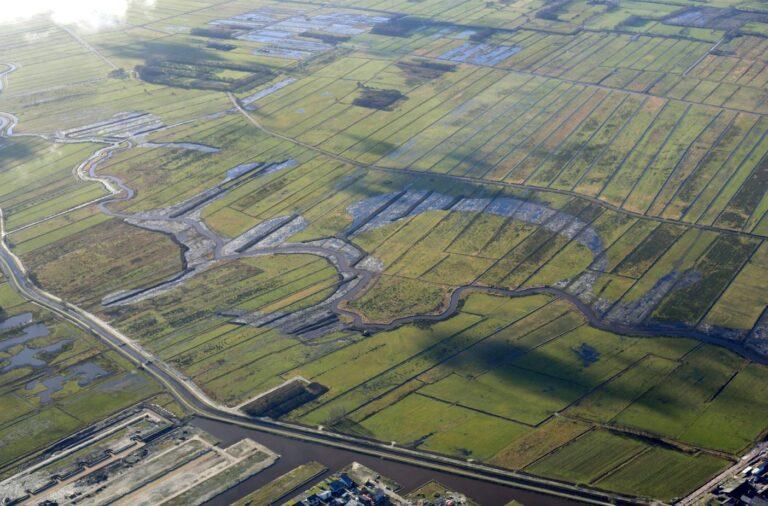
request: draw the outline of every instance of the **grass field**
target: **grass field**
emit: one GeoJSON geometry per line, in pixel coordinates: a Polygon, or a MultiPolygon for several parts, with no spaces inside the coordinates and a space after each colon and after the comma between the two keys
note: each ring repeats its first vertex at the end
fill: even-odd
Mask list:
{"type": "MultiPolygon", "coordinates": [[[[27,303],[13,292],[0,275],[0,398],[1,414],[0,419],[0,467],[6,471],[14,468],[27,457],[35,454],[57,440],[140,401],[152,399],[162,390],[157,384],[133,365],[78,328],[57,318],[53,314],[27,303]]],[[[169,401],[157,399],[164,405],[169,401]]]]}
{"type": "MultiPolygon", "coordinates": [[[[8,243],[41,287],[104,318],[223,404],[235,407],[299,375],[328,389],[284,414],[285,419],[627,494],[669,501],[684,495],[738,458],[768,431],[768,406],[760,396],[768,383],[768,244],[768,34],[764,4],[731,0],[710,3],[649,1],[388,1],[157,0],[150,9],[132,3],[123,21],[97,30],[58,25],[43,16],[0,26],[0,70],[13,69],[0,81],[0,110],[19,120],[0,141],[0,200],[8,243]],[[90,168],[132,190],[101,208],[105,186],[77,178],[76,167],[110,144],[113,148],[90,168]],[[180,282],[123,305],[107,297],[161,285],[184,274],[180,282]],[[398,319],[416,315],[442,315],[462,286],[485,290],[467,291],[440,321],[398,319]],[[246,252],[268,243],[271,249],[258,256],[226,249],[238,240],[246,252]],[[204,196],[193,212],[173,214],[177,204],[204,196]],[[282,324],[292,318],[309,322],[309,329],[282,324]]],[[[0,320],[30,313],[49,333],[28,339],[15,327],[0,335],[0,468],[124,406],[151,397],[178,410],[159,387],[86,335],[20,300],[6,283],[0,285],[0,320]]]]}
{"type": "Polygon", "coordinates": [[[236,502],[235,506],[253,506],[265,504],[272,504],[287,494],[306,484],[311,480],[324,472],[328,469],[320,463],[312,461],[302,465],[282,475],[259,489],[236,502]]]}

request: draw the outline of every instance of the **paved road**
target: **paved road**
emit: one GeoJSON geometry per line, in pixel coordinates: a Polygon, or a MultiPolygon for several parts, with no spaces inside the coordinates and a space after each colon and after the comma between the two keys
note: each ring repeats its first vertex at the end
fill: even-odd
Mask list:
{"type": "Polygon", "coordinates": [[[768,443],[760,443],[748,453],[732,466],[716,476],[688,496],[675,503],[680,506],[692,506],[700,504],[704,504],[704,499],[707,494],[719,484],[724,482],[739,473],[759,456],[763,456],[768,450],[768,443]]]}
{"type": "MultiPolygon", "coordinates": [[[[590,490],[536,477],[421,451],[391,446],[379,442],[332,433],[322,430],[298,425],[250,417],[235,409],[224,406],[210,399],[199,387],[126,336],[97,317],[35,286],[30,280],[21,262],[7,246],[5,241],[4,218],[0,209],[0,265],[13,287],[27,299],[50,310],[93,334],[154,376],[189,410],[203,417],[292,438],[348,449],[362,453],[516,487],[593,503],[635,503],[632,498],[590,490]]],[[[543,293],[568,297],[596,325],[600,323],[588,306],[569,294],[546,288],[513,291],[471,286],[463,286],[454,293],[447,308],[438,315],[404,317],[384,325],[362,323],[359,315],[350,314],[359,328],[369,330],[383,330],[421,319],[436,320],[448,318],[456,311],[460,298],[471,290],[508,296],[528,296],[543,293]]],[[[333,259],[341,272],[350,275],[362,274],[344,256],[321,247],[306,245],[286,245],[262,250],[261,254],[287,253],[300,254],[313,254],[333,259]]],[[[131,191],[112,179],[105,186],[110,189],[116,200],[123,200],[131,191]]],[[[105,151],[100,150],[88,159],[92,164],[108,155],[105,151]]],[[[99,179],[85,162],[81,166],[92,178],[99,179]]]]}
{"type": "Polygon", "coordinates": [[[146,371],[162,383],[180,403],[199,416],[283,436],[350,450],[383,458],[453,473],[459,475],[596,504],[635,504],[642,502],[630,497],[601,492],[511,471],[416,450],[388,445],[376,441],[342,435],[315,428],[247,416],[235,409],[223,406],[212,400],[193,383],[162,362],[157,360],[147,351],[99,318],[35,286],[30,280],[23,266],[6,245],[2,213],[0,210],[0,233],[2,240],[0,251],[0,266],[12,287],[28,300],[51,311],[94,335],[146,371]]]}
{"type": "MultiPolygon", "coordinates": [[[[517,487],[594,503],[636,503],[633,498],[601,492],[515,472],[413,449],[397,447],[370,440],[333,433],[315,428],[247,416],[238,410],[219,404],[211,399],[191,380],[155,357],[132,340],[96,316],[43,290],[32,283],[23,265],[7,246],[3,215],[0,209],[0,266],[14,288],[26,298],[90,332],[144,369],[168,388],[175,398],[193,412],[203,417],[284,436],[352,450],[358,452],[517,487]]],[[[545,293],[565,298],[581,311],[593,326],[615,332],[632,335],[659,335],[652,329],[639,329],[612,323],[604,323],[594,314],[589,306],[570,294],[554,288],[537,288],[515,291],[463,285],[454,292],[446,309],[440,314],[402,317],[387,324],[365,324],[359,315],[342,310],[335,304],[335,311],[353,318],[355,327],[365,330],[384,330],[419,320],[440,320],[452,316],[456,311],[461,297],[471,290],[513,297],[519,297],[545,293]]],[[[134,193],[117,178],[95,175],[95,166],[118,150],[130,148],[130,142],[111,144],[97,151],[77,167],[77,175],[83,179],[100,182],[110,192],[110,198],[103,200],[100,205],[107,213],[106,202],[129,199],[134,193]]],[[[279,253],[314,254],[334,260],[342,275],[349,277],[362,277],[364,282],[357,285],[363,288],[371,275],[349,263],[344,256],[326,248],[295,244],[263,249],[260,254],[279,253]]],[[[17,120],[12,115],[0,116],[0,134],[10,135],[17,120]]],[[[696,338],[731,348],[736,344],[705,336],[696,338]]],[[[230,95],[237,109],[259,128],[259,123],[230,95]]],[[[352,298],[358,290],[353,290],[338,302],[352,298]]],[[[681,337],[692,337],[689,332],[677,331],[681,337]]],[[[379,170],[404,171],[397,169],[375,168],[379,170]]],[[[432,176],[416,171],[411,171],[421,176],[432,176]]],[[[456,176],[449,176],[455,179],[472,179],[456,176]]],[[[743,354],[747,350],[733,350],[743,354]]],[[[675,334],[665,330],[664,335],[675,334]]],[[[0,74],[1,78],[11,70],[0,74]]]]}
{"type": "MultiPolygon", "coordinates": [[[[635,504],[643,502],[634,498],[585,488],[473,462],[326,431],[321,429],[248,416],[236,409],[219,404],[212,399],[188,378],[155,357],[151,353],[98,317],[40,288],[33,283],[21,261],[7,246],[4,215],[0,208],[0,267],[10,285],[27,300],[52,312],[95,336],[162,383],[177,400],[198,416],[295,439],[299,439],[459,475],[594,504],[635,504]]],[[[115,201],[130,198],[131,190],[114,178],[97,176],[93,171],[96,162],[110,156],[115,151],[124,147],[120,144],[112,144],[97,151],[77,168],[79,176],[102,183],[115,201]]],[[[16,118],[5,114],[5,120],[0,126],[0,135],[11,135],[16,118]]],[[[294,253],[311,253],[307,247],[301,246],[294,253]]],[[[343,269],[351,268],[340,256],[338,260],[343,269]]],[[[12,70],[0,73],[1,79],[12,70]]],[[[326,251],[318,251],[314,253],[326,255],[326,251]]]]}

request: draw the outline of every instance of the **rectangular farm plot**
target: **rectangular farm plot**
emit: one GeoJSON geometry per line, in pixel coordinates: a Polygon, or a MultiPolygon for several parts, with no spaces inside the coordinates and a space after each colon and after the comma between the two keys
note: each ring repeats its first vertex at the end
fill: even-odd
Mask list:
{"type": "Polygon", "coordinates": [[[532,431],[513,441],[490,459],[489,463],[512,469],[520,469],[552,452],[593,428],[587,423],[562,417],[553,417],[532,431]]]}
{"type": "Polygon", "coordinates": [[[712,223],[737,189],[739,185],[759,160],[759,155],[755,155],[755,151],[759,149],[765,149],[768,126],[768,120],[764,117],[752,118],[750,129],[739,134],[739,130],[735,131],[733,136],[729,136],[729,140],[736,135],[739,142],[725,160],[719,160],[719,164],[714,166],[711,170],[715,171],[711,177],[703,179],[707,184],[700,193],[693,204],[689,206],[683,218],[685,220],[706,223],[712,223]]]}
{"type": "Polygon", "coordinates": [[[555,188],[570,190],[582,184],[584,180],[590,177],[589,173],[601,157],[612,149],[611,144],[624,130],[640,111],[649,107],[644,101],[631,95],[615,108],[613,112],[573,153],[550,185],[555,188]]]}
{"type": "Polygon", "coordinates": [[[663,347],[671,355],[687,351],[676,347],[681,343],[666,342],[662,339],[654,340],[635,340],[586,326],[582,326],[543,345],[513,360],[512,365],[528,370],[557,377],[589,388],[593,388],[615,375],[653,350],[659,351],[663,347]]]}
{"type": "Polygon", "coordinates": [[[561,286],[585,271],[592,264],[595,259],[594,253],[586,246],[579,242],[573,240],[570,242],[566,243],[562,249],[544,263],[536,268],[525,280],[522,286],[530,287],[543,286],[561,286]]]}
{"type": "Polygon", "coordinates": [[[661,320],[683,322],[694,324],[700,320],[712,304],[733,279],[756,248],[757,244],[751,240],[737,239],[726,236],[721,236],[713,243],[711,247],[692,269],[699,276],[691,283],[672,292],[660,305],[653,316],[661,320]]]}
{"type": "Polygon", "coordinates": [[[509,137],[520,125],[521,118],[531,118],[536,114],[531,111],[543,107],[556,98],[557,94],[553,90],[560,90],[555,81],[533,78],[504,97],[494,106],[479,117],[473,119],[458,133],[468,137],[462,142],[454,143],[452,138],[447,139],[427,156],[420,159],[415,167],[441,173],[468,174],[483,174],[493,167],[489,157],[504,144],[509,137]],[[441,158],[434,160],[441,154],[441,158]]]}
{"type": "Polygon", "coordinates": [[[594,429],[528,466],[524,469],[532,473],[578,483],[587,484],[591,483],[648,448],[648,445],[637,439],[614,434],[610,432],[598,429],[594,429]]]}
{"type": "Polygon", "coordinates": [[[432,149],[421,151],[414,148],[419,146],[408,146],[407,153],[413,161],[409,166],[415,169],[444,173],[453,171],[460,165],[477,165],[476,170],[480,172],[484,164],[481,158],[474,151],[493,140],[493,134],[502,135],[505,124],[510,124],[538,98],[553,86],[540,78],[512,75],[513,79],[505,77],[478,96],[457,107],[443,119],[443,123],[450,124],[455,132],[443,140],[432,149]]]}
{"type": "MultiPolygon", "coordinates": [[[[601,196],[602,190],[612,183],[613,179],[619,173],[628,157],[632,155],[634,149],[647,135],[657,117],[665,111],[667,102],[662,99],[653,97],[647,99],[636,113],[631,116],[631,120],[621,130],[611,142],[610,147],[603,152],[595,161],[588,172],[577,184],[574,189],[579,192],[588,195],[601,196]]],[[[631,189],[630,184],[619,179],[612,187],[612,194],[605,197],[614,204],[621,205],[623,198],[623,192],[631,189]]],[[[667,116],[674,115],[667,111],[667,116]]]]}
{"type": "Polygon", "coordinates": [[[471,283],[492,265],[493,260],[472,256],[454,254],[450,254],[433,267],[428,271],[421,275],[421,279],[428,281],[458,286],[471,283]]]}
{"type": "MultiPolygon", "coordinates": [[[[641,396],[613,420],[617,424],[657,433],[672,438],[682,437],[691,425],[695,423],[708,404],[741,367],[741,360],[729,352],[709,346],[701,346],[685,358],[682,365],[675,370],[667,379],[641,396]]],[[[718,443],[715,449],[719,449],[723,443],[718,443]]],[[[721,423],[726,424],[725,418],[721,423]]]]}
{"type": "Polygon", "coordinates": [[[766,210],[765,197],[765,188],[768,183],[768,157],[761,150],[756,153],[757,156],[763,156],[754,167],[749,175],[734,194],[728,204],[715,221],[718,226],[729,228],[752,228],[746,225],[754,225],[755,221],[754,214],[760,219],[766,210]]]}
{"type": "Polygon", "coordinates": [[[662,499],[669,502],[684,496],[727,467],[730,463],[726,460],[705,454],[692,455],[663,448],[653,448],[634,458],[629,462],[593,484],[599,487],[622,493],[629,493],[662,499]]]}
{"type": "Polygon", "coordinates": [[[581,396],[585,391],[582,387],[565,381],[528,371],[524,371],[513,367],[500,367],[474,378],[453,374],[434,384],[422,388],[419,393],[448,402],[529,425],[537,425],[581,396]]]}
{"type": "Polygon", "coordinates": [[[524,241],[538,229],[537,225],[529,224],[511,218],[506,220],[499,230],[485,243],[482,246],[481,257],[492,258],[500,259],[515,248],[524,241]]]}
{"type": "MultiPolygon", "coordinates": [[[[535,297],[518,300],[511,300],[479,294],[472,294],[460,314],[471,314],[473,309],[488,317],[444,338],[408,357],[393,363],[379,372],[361,377],[359,384],[331,392],[324,398],[327,402],[318,404],[318,408],[304,416],[303,420],[310,423],[323,423],[335,413],[344,412],[349,413],[356,419],[361,419],[389,404],[385,399],[402,391],[407,393],[418,389],[420,385],[437,381],[454,371],[461,375],[475,376],[504,362],[511,355],[518,353],[518,347],[512,341],[525,331],[529,316],[546,306],[549,301],[546,297],[535,297]],[[372,409],[373,405],[379,405],[379,409],[372,409]]],[[[425,327],[417,326],[410,328],[410,332],[429,333],[425,327]]],[[[368,343],[363,341],[352,348],[366,349],[368,343]]],[[[312,378],[333,385],[333,379],[312,378]]],[[[341,374],[344,369],[337,369],[334,374],[341,374]]]]}
{"type": "Polygon", "coordinates": [[[459,175],[469,175],[486,179],[500,180],[508,169],[499,166],[508,154],[512,153],[523,141],[549,119],[557,110],[576,99],[583,90],[572,85],[553,82],[545,82],[534,90],[522,96],[519,102],[510,104],[511,108],[506,118],[500,123],[495,122],[478,136],[478,143],[473,142],[459,159],[450,164],[445,165],[451,173],[459,175]]]}
{"type": "Polygon", "coordinates": [[[652,387],[665,380],[666,376],[678,366],[677,362],[665,358],[647,355],[590,393],[567,410],[567,414],[596,421],[607,422],[631,404],[639,397],[652,387]]]}
{"type": "Polygon", "coordinates": [[[624,201],[623,208],[636,212],[645,213],[651,205],[672,171],[681,160],[681,158],[706,127],[717,117],[717,112],[708,109],[697,107],[689,107],[687,111],[677,122],[667,135],[665,141],[647,164],[641,168],[641,174],[636,180],[632,190],[624,201]]]}
{"type": "Polygon", "coordinates": [[[758,249],[721,296],[704,319],[706,323],[732,329],[747,330],[753,327],[768,304],[768,296],[764,289],[765,285],[764,280],[768,278],[768,246],[765,242],[758,249]]]}
{"type": "Polygon", "coordinates": [[[649,220],[637,220],[604,251],[602,255],[606,257],[604,271],[613,273],[618,266],[622,263],[627,256],[633,254],[636,248],[650,237],[660,225],[656,222],[649,220]]]}
{"type": "Polygon", "coordinates": [[[446,215],[447,211],[433,211],[410,217],[404,218],[401,223],[387,225],[378,229],[364,232],[355,237],[355,242],[368,250],[387,267],[395,265],[400,258],[409,255],[409,251],[421,240],[428,235],[430,230],[436,226],[446,215]]]}
{"type": "MultiPolygon", "coordinates": [[[[341,408],[352,411],[383,394],[400,388],[407,383],[414,380],[425,382],[434,381],[454,370],[463,370],[482,367],[488,358],[475,352],[476,347],[493,335],[503,322],[491,319],[485,319],[459,332],[448,336],[403,361],[394,363],[388,368],[373,376],[314,411],[304,420],[321,422],[333,417],[333,411],[341,408]]],[[[338,391],[331,394],[337,395],[338,391]]]]}
{"type": "Polygon", "coordinates": [[[689,146],[684,151],[681,158],[673,167],[667,179],[657,194],[653,198],[652,204],[647,208],[646,212],[653,215],[661,215],[680,191],[682,187],[688,180],[708,158],[712,156],[712,151],[735,119],[736,113],[729,111],[721,110],[689,146]]]}
{"type": "Polygon", "coordinates": [[[448,454],[485,460],[492,456],[514,439],[531,430],[523,425],[415,394],[411,394],[395,404],[377,413],[360,424],[376,438],[383,441],[395,441],[399,444],[448,454]]]}
{"type": "Polygon", "coordinates": [[[584,149],[593,149],[589,143],[601,126],[607,122],[611,116],[617,113],[618,108],[628,100],[628,96],[618,93],[612,93],[604,97],[601,97],[601,101],[594,110],[586,117],[573,122],[573,131],[557,145],[548,150],[539,167],[527,178],[526,183],[544,186],[548,186],[552,184],[570,162],[584,149]]]}
{"type": "Polygon", "coordinates": [[[768,374],[763,366],[751,363],[747,365],[734,376],[710,399],[702,413],[681,437],[682,440],[710,448],[716,448],[734,454],[742,451],[764,432],[763,422],[768,416],[768,405],[762,396],[753,396],[754,392],[763,392],[768,386],[768,374]]]}
{"type": "Polygon", "coordinates": [[[480,213],[470,226],[465,229],[448,247],[446,251],[450,253],[455,253],[464,255],[479,256],[485,257],[487,255],[485,246],[500,234],[503,227],[507,226],[510,218],[507,218],[487,213],[480,213]]]}
{"type": "MultiPolygon", "coordinates": [[[[700,223],[715,224],[728,228],[741,228],[751,221],[750,218],[752,214],[761,203],[764,196],[760,190],[765,180],[768,167],[763,161],[768,151],[768,139],[765,134],[758,143],[754,145],[739,164],[734,166],[728,172],[724,187],[719,190],[708,207],[698,220],[700,223]]],[[[761,119],[765,119],[764,115],[761,119]]]]}
{"type": "Polygon", "coordinates": [[[656,158],[661,148],[668,140],[678,125],[688,113],[690,107],[677,102],[667,102],[647,128],[634,137],[636,143],[614,169],[613,173],[608,175],[605,186],[599,194],[600,198],[614,205],[623,206],[635,186],[648,167],[656,158]]]}
{"type": "MultiPolygon", "coordinates": [[[[276,335],[275,340],[284,343],[285,348],[271,353],[263,352],[249,361],[243,361],[239,367],[226,374],[216,374],[213,368],[208,377],[194,378],[199,382],[205,384],[206,389],[215,394],[215,398],[231,406],[237,405],[265,391],[284,383],[286,375],[290,377],[286,372],[323,357],[327,350],[317,347],[309,349],[297,341],[289,340],[282,336],[276,335]]],[[[331,334],[329,339],[349,337],[342,334],[331,334]]]]}
{"type": "Polygon", "coordinates": [[[638,278],[644,274],[672,245],[684,233],[685,229],[680,226],[663,223],[655,228],[642,242],[636,245],[626,257],[613,269],[612,273],[633,278],[638,278]]]}
{"type": "Polygon", "coordinates": [[[0,433],[0,442],[2,446],[0,450],[0,463],[9,463],[17,458],[65,436],[74,431],[81,426],[82,422],[57,408],[49,408],[33,414],[15,423],[5,426],[0,433]]]}
{"type": "MultiPolygon", "coordinates": [[[[757,124],[758,118],[749,114],[740,113],[733,116],[722,131],[715,137],[710,145],[706,147],[706,152],[691,170],[689,175],[679,183],[678,187],[661,212],[661,217],[678,218],[687,213],[690,207],[705,193],[708,185],[716,176],[726,162],[736,164],[740,162],[737,153],[738,146],[746,142],[754,142],[754,135],[758,135],[762,128],[757,124]]],[[[709,199],[705,197],[705,203],[709,203],[709,199]]]]}
{"type": "Polygon", "coordinates": [[[583,91],[577,99],[568,103],[537,130],[522,140],[517,150],[512,152],[499,162],[497,171],[506,170],[506,174],[502,176],[503,180],[514,182],[524,182],[538,169],[543,159],[562,142],[563,138],[573,131],[581,122],[597,108],[599,103],[605,99],[604,93],[599,93],[588,89],[583,91]]]}
{"type": "Polygon", "coordinates": [[[677,280],[686,270],[690,269],[712,243],[719,237],[717,233],[695,229],[689,229],[654,263],[632,287],[621,300],[621,304],[628,308],[633,304],[637,305],[632,311],[620,317],[621,312],[617,306],[611,313],[612,317],[628,318],[633,320],[643,320],[658,301],[671,290],[677,280]],[[645,304],[650,302],[654,303],[646,308],[645,304]]]}
{"type": "Polygon", "coordinates": [[[430,327],[429,331],[425,332],[416,327],[409,326],[378,334],[354,346],[349,346],[301,368],[294,372],[318,382],[330,388],[329,394],[340,392],[353,387],[381,373],[432,346],[474,325],[480,320],[479,316],[462,313],[455,317],[436,324],[430,327]],[[358,362],[369,364],[366,368],[349,368],[348,364],[358,362]]]}

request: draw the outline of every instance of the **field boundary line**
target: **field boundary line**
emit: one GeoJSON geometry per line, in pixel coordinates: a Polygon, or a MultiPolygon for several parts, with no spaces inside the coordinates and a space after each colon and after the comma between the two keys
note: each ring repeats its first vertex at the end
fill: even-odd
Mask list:
{"type": "Polygon", "coordinates": [[[468,176],[462,176],[409,169],[384,167],[357,161],[325,150],[279,133],[265,127],[239,104],[239,100],[229,92],[228,95],[238,111],[254,126],[258,128],[268,135],[287,141],[356,167],[393,174],[408,174],[419,177],[428,178],[440,178],[461,181],[480,186],[500,186],[558,194],[577,198],[589,201],[616,212],[622,213],[639,218],[651,220],[659,222],[675,224],[686,227],[712,231],[732,235],[741,235],[761,239],[768,239],[768,236],[741,230],[727,229],[712,225],[688,222],[656,216],[651,216],[621,208],[601,199],[573,191],[534,185],[495,180],[486,180],[468,176]]]}

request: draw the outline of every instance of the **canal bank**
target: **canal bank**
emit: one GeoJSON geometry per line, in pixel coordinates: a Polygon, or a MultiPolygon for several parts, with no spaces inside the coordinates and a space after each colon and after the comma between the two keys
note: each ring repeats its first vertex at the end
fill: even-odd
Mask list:
{"type": "Polygon", "coordinates": [[[575,501],[470,478],[399,462],[361,454],[356,452],[262,432],[231,424],[199,417],[195,417],[189,422],[218,438],[226,446],[246,437],[264,445],[282,456],[274,465],[206,503],[206,506],[225,506],[298,466],[312,460],[322,463],[329,469],[329,474],[338,470],[353,462],[358,462],[399,483],[405,491],[410,491],[431,480],[437,480],[449,488],[466,495],[484,506],[501,506],[515,500],[527,506],[565,506],[579,504],[575,501]]]}

